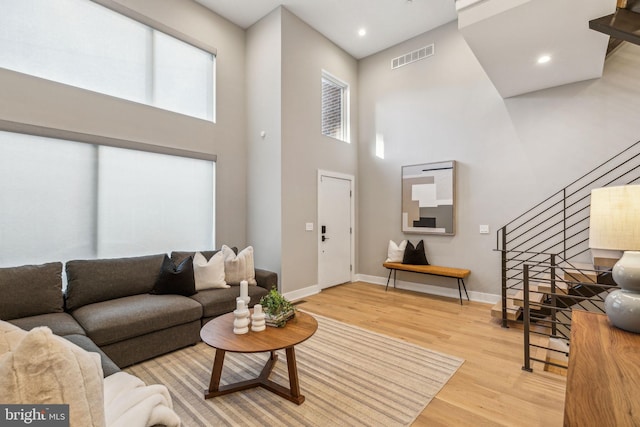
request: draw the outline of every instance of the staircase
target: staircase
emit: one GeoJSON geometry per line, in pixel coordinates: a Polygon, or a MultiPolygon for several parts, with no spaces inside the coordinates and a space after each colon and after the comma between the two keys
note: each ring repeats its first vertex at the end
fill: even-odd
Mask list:
{"type": "Polygon", "coordinates": [[[603,303],[607,293],[616,286],[606,273],[593,266],[591,252],[588,246],[590,195],[591,190],[600,187],[640,183],[640,140],[628,148],[603,163],[519,216],[498,230],[496,250],[501,253],[502,281],[501,301],[492,308],[492,316],[500,319],[503,327],[508,327],[510,322],[523,322],[525,331],[525,363],[523,369],[530,370],[532,361],[542,362],[546,370],[550,367],[561,368],[566,367],[566,357],[570,336],[571,314],[572,309],[604,312],[603,303]]]}
{"type": "Polygon", "coordinates": [[[612,14],[595,19],[589,21],[589,28],[596,31],[609,35],[610,39],[607,51],[607,55],[614,51],[622,42],[626,41],[635,44],[640,45],[640,0],[618,0],[616,11],[612,14]]]}
{"type": "Polygon", "coordinates": [[[524,355],[523,370],[532,371],[534,362],[542,363],[544,370],[565,374],[568,363],[572,311],[577,310],[604,313],[604,300],[609,292],[617,288],[609,271],[600,271],[588,266],[576,266],[565,260],[557,261],[557,256],[553,255],[550,262],[533,265],[525,264],[523,272],[525,295],[537,293],[543,300],[539,303],[526,297],[523,303],[524,355]],[[538,282],[542,281],[547,289],[541,290],[542,285],[531,285],[532,277],[536,277],[538,282]],[[572,265],[565,268],[561,265],[572,265]],[[539,279],[542,275],[546,279],[539,279]]]}

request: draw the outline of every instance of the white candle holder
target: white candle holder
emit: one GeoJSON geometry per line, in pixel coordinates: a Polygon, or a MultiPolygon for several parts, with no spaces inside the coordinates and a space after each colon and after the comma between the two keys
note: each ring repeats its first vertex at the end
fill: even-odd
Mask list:
{"type": "Polygon", "coordinates": [[[251,317],[252,321],[251,328],[252,331],[257,332],[265,330],[266,326],[265,319],[265,314],[262,310],[262,306],[259,304],[255,304],[253,313],[251,317]]]}
{"type": "Polygon", "coordinates": [[[239,301],[243,301],[244,303],[246,308],[249,308],[250,298],[251,297],[237,297],[236,300],[236,304],[239,301]]]}
{"type": "Polygon", "coordinates": [[[250,318],[249,320],[250,313],[248,309],[245,304],[244,300],[237,300],[237,309],[233,313],[235,318],[233,324],[234,327],[233,332],[236,334],[245,334],[249,332],[249,328],[250,318]]]}

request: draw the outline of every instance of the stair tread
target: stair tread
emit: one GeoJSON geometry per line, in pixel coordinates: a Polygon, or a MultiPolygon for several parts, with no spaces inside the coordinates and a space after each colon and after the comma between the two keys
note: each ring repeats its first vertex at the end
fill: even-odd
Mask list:
{"type": "Polygon", "coordinates": [[[594,268],[593,264],[584,262],[572,262],[570,264],[566,263],[563,263],[559,265],[562,267],[568,269],[580,269],[593,270],[594,268]]]}
{"type": "MultiPolygon", "coordinates": [[[[555,294],[567,294],[569,286],[565,281],[556,279],[555,284],[555,294]]],[[[537,282],[538,290],[545,293],[552,293],[551,284],[549,280],[544,282],[537,282]]]]}
{"type": "MultiPolygon", "coordinates": [[[[530,307],[536,309],[530,305],[540,304],[544,298],[544,294],[539,291],[538,286],[534,285],[530,285],[529,289],[529,295],[530,307]]],[[[519,290],[512,298],[515,305],[519,307],[524,307],[524,290],[519,290]]]]}
{"type": "Polygon", "coordinates": [[[588,270],[595,270],[595,268],[592,264],[584,263],[578,263],[576,262],[562,270],[562,274],[565,280],[570,282],[591,283],[597,283],[597,272],[588,270]]]}
{"type": "MultiPolygon", "coordinates": [[[[507,309],[506,307],[507,315],[507,320],[518,320],[521,312],[521,308],[513,304],[513,300],[511,298],[507,298],[507,309]]],[[[493,306],[491,312],[491,316],[495,318],[502,318],[502,301],[500,300],[493,306]]]]}

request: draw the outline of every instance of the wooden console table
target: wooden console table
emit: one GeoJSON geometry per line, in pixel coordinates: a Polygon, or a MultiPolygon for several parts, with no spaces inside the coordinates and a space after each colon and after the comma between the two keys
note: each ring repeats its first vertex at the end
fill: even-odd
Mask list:
{"type": "Polygon", "coordinates": [[[572,311],[570,352],[565,404],[564,426],[610,426],[615,427],[640,426],[640,344],[640,334],[631,333],[611,326],[606,315],[581,311],[572,311]]]}

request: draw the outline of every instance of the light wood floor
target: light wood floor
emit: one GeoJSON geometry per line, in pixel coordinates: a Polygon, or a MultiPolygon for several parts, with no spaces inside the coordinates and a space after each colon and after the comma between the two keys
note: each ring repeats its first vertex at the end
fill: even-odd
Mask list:
{"type": "Polygon", "coordinates": [[[539,426],[550,427],[562,425],[566,377],[543,371],[539,366],[531,373],[521,370],[523,359],[522,331],[517,328],[501,328],[499,322],[490,315],[491,305],[465,301],[462,307],[457,300],[390,288],[387,293],[382,286],[358,282],[332,287],[306,299],[297,306],[305,310],[391,336],[434,350],[464,358],[464,364],[416,420],[413,426],[539,426]]]}

